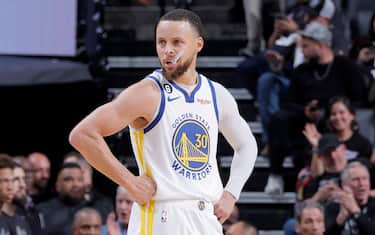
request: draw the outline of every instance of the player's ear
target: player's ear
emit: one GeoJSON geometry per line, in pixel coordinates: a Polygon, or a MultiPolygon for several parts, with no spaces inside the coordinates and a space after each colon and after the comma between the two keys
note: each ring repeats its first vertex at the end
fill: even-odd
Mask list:
{"type": "Polygon", "coordinates": [[[204,45],[204,39],[200,36],[199,36],[196,41],[197,45],[197,52],[200,52],[202,49],[204,45]]]}

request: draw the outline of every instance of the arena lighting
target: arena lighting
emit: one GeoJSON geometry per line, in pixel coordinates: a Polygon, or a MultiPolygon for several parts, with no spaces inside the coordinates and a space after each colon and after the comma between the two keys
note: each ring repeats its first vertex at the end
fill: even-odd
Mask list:
{"type": "Polygon", "coordinates": [[[1,31],[0,44],[0,54],[13,55],[70,56],[75,56],[77,49],[77,0],[34,0],[30,1],[26,0],[2,0],[0,10],[0,27],[1,31]]]}

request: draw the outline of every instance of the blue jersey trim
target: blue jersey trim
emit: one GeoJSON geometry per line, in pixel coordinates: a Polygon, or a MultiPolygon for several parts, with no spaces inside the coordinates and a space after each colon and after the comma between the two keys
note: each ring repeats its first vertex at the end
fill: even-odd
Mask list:
{"type": "Polygon", "coordinates": [[[178,84],[173,81],[170,81],[170,82],[173,86],[175,88],[181,92],[184,96],[187,103],[193,103],[195,95],[200,88],[201,86],[201,79],[202,81],[200,74],[198,74],[198,83],[196,87],[194,89],[190,95],[189,95],[185,89],[181,88],[178,84]]]}
{"type": "Polygon", "coordinates": [[[217,120],[219,123],[219,114],[218,109],[216,96],[216,92],[213,84],[211,80],[207,79],[208,82],[211,90],[213,101],[214,108],[217,120]]]}
{"type": "Polygon", "coordinates": [[[158,85],[160,89],[161,100],[159,108],[158,113],[152,122],[144,128],[144,133],[146,133],[152,129],[160,120],[164,112],[165,108],[165,97],[164,92],[162,86],[157,78],[153,76],[148,76],[147,78],[155,81],[158,85]]]}
{"type": "MultiPolygon", "coordinates": [[[[198,74],[198,83],[196,87],[194,89],[190,95],[186,92],[186,90],[180,87],[177,83],[172,80],[168,80],[171,85],[178,90],[183,94],[187,103],[193,103],[194,101],[195,95],[200,88],[201,86],[202,79],[200,74],[198,74]]],[[[162,69],[157,69],[156,72],[164,76],[162,72],[162,69]]]]}

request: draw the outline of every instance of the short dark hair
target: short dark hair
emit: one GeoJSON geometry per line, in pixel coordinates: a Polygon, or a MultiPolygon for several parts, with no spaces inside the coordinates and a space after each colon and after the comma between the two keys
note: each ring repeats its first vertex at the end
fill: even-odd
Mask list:
{"type": "Polygon", "coordinates": [[[187,21],[195,30],[198,34],[199,36],[203,37],[203,26],[202,22],[200,18],[197,14],[192,11],[184,9],[175,9],[171,11],[170,11],[161,17],[158,22],[156,26],[157,27],[161,21],[187,21]]]}
{"type": "Polygon", "coordinates": [[[58,170],[57,179],[59,179],[63,171],[63,170],[68,169],[77,169],[81,170],[81,169],[80,165],[74,162],[69,162],[62,164],[62,165],[59,171],[58,170]]]}
{"type": "Polygon", "coordinates": [[[0,169],[14,169],[16,165],[16,164],[8,154],[0,153],[0,169]]]}
{"type": "Polygon", "coordinates": [[[95,208],[87,207],[83,207],[83,208],[79,210],[74,214],[73,225],[73,226],[77,225],[81,218],[80,217],[84,214],[94,214],[98,216],[100,219],[101,217],[99,213],[95,208]]]}
{"type": "Polygon", "coordinates": [[[308,200],[309,201],[304,201],[301,206],[300,209],[297,210],[296,215],[296,219],[298,223],[301,223],[302,215],[303,211],[307,208],[315,208],[319,210],[322,214],[324,218],[324,209],[322,205],[320,203],[308,200]]]}
{"type": "Polygon", "coordinates": [[[60,171],[60,172],[65,169],[69,169],[74,168],[81,169],[80,165],[78,163],[72,162],[69,162],[65,163],[61,166],[60,171]]]}
{"type": "Polygon", "coordinates": [[[72,151],[67,153],[63,156],[63,160],[64,162],[67,158],[71,157],[74,157],[78,159],[83,159],[83,157],[79,152],[75,151],[72,151]]]}

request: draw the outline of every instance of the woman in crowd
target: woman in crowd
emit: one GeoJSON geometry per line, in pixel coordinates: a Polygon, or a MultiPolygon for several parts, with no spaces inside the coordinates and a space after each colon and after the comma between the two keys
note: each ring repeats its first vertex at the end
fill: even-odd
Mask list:
{"type": "MultiPolygon", "coordinates": [[[[328,105],[327,112],[328,110],[327,127],[328,130],[336,134],[339,140],[346,144],[347,152],[347,159],[350,160],[360,157],[370,160],[375,164],[375,156],[373,153],[373,148],[368,139],[359,133],[358,129],[358,125],[355,119],[355,110],[350,101],[347,97],[339,96],[331,99],[328,105]]],[[[307,139],[311,144],[314,149],[317,145],[321,135],[315,124],[307,123],[303,132],[307,139]]],[[[313,152],[313,156],[311,164],[311,170],[312,176],[317,176],[323,174],[323,168],[322,163],[318,157],[313,152]]]]}

